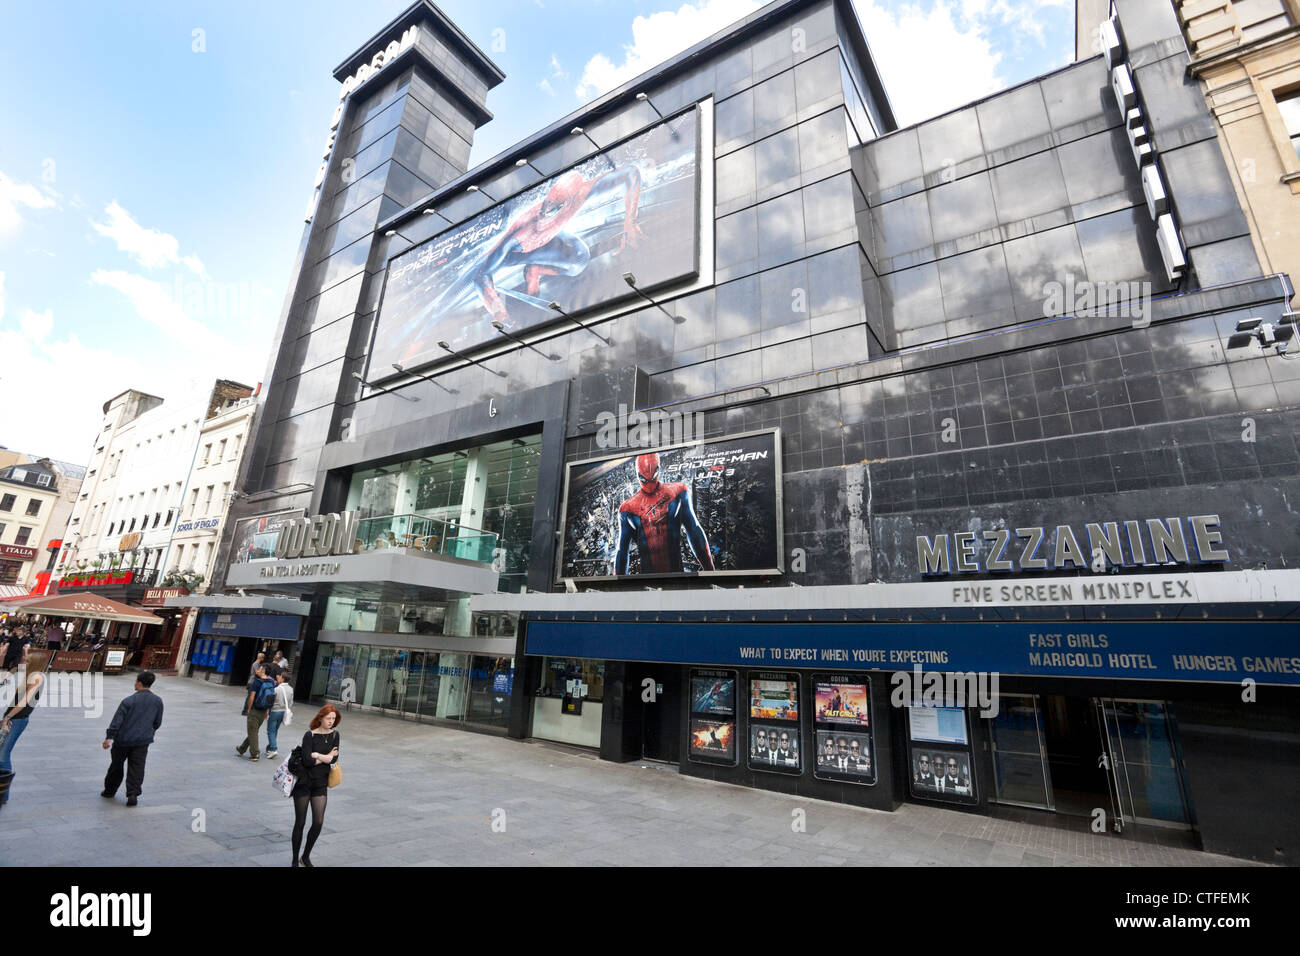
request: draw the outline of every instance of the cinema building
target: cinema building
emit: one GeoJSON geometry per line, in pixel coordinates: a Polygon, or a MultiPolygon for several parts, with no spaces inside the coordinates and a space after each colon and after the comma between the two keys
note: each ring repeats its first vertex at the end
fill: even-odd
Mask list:
{"type": "Polygon", "coordinates": [[[237,503],[219,549],[225,591],[204,611],[245,671],[260,634],[296,640],[300,695],[591,749],[607,760],[665,760],[693,776],[889,810],[908,800],[1041,820],[1109,839],[1147,839],[1287,863],[1296,858],[1293,804],[1300,764],[1297,495],[1300,365],[1293,356],[1290,279],[1261,269],[1176,20],[1140,0],[1118,0],[1103,53],[916,126],[899,130],[852,5],[840,0],[779,0],[468,171],[466,157],[502,72],[431,3],[416,3],[337,67],[341,87],[237,503]]]}

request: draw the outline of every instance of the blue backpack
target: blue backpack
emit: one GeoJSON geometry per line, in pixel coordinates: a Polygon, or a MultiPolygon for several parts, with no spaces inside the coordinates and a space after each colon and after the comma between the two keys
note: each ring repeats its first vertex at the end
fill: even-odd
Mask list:
{"type": "Polygon", "coordinates": [[[276,687],[275,681],[268,678],[264,678],[259,681],[255,691],[253,707],[259,710],[268,710],[274,703],[276,687]]]}

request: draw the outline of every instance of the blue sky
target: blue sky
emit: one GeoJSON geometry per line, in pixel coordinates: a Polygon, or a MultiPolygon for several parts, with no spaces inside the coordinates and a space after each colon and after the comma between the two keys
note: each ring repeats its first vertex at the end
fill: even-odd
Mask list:
{"type": "MultiPolygon", "coordinates": [[[[0,446],[76,462],[86,461],[104,400],[131,386],[166,397],[207,388],[216,376],[254,383],[262,379],[302,228],[302,217],[338,94],[331,71],[346,55],[407,5],[406,1],[282,3],[76,2],[42,5],[0,2],[0,229],[0,446]]],[[[478,133],[471,162],[476,163],[760,6],[756,0],[443,0],[440,6],[508,75],[488,100],[496,119],[478,133]]],[[[1071,62],[1074,0],[854,0],[902,124],[915,122],[1071,62]]]]}

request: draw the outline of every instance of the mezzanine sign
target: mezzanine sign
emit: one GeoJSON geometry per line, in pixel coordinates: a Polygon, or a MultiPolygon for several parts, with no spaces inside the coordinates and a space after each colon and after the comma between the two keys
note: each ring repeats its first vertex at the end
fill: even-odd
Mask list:
{"type": "Polygon", "coordinates": [[[970,531],[916,536],[918,569],[925,576],[990,572],[1021,572],[1150,567],[1172,564],[1225,563],[1231,558],[1222,546],[1219,515],[1202,515],[1183,518],[1132,520],[1116,521],[1086,523],[1081,535],[1070,525],[1058,525],[1054,529],[1038,526],[970,531]],[[981,542],[989,542],[986,549],[981,549],[981,542]]]}
{"type": "MultiPolygon", "coordinates": [[[[359,512],[349,511],[293,519],[286,522],[280,528],[275,547],[275,558],[280,559],[291,559],[353,554],[356,549],[356,539],[359,521],[359,512]]],[[[274,571],[278,569],[269,568],[264,570],[274,571]]],[[[274,576],[263,573],[263,577],[274,576]]]]}

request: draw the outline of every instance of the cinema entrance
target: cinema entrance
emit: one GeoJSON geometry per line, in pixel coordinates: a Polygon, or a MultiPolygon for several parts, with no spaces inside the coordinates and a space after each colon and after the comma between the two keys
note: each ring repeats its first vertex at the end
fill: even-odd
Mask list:
{"type": "Polygon", "coordinates": [[[1047,810],[1066,815],[1094,817],[1098,808],[1105,812],[1108,828],[1121,832],[1138,825],[1187,830],[1191,828],[1183,761],[1171,704],[1167,701],[1046,694],[1003,694],[997,716],[990,723],[996,803],[1047,810]]]}

